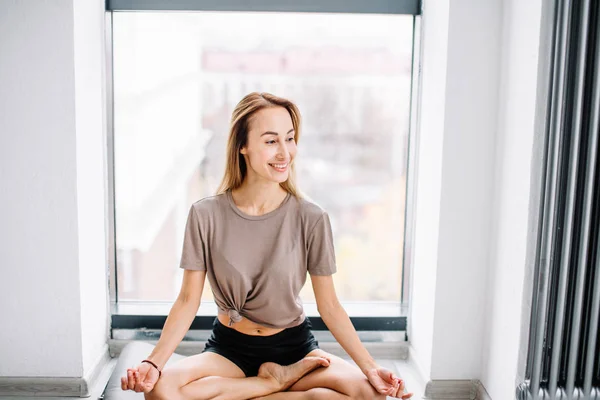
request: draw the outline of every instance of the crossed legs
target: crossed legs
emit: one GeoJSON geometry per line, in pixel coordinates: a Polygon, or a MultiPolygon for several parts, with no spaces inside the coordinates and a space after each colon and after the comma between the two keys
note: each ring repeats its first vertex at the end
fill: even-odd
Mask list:
{"type": "Polygon", "coordinates": [[[261,366],[258,376],[246,378],[244,374],[234,363],[215,353],[206,352],[183,359],[165,368],[161,378],[151,392],[145,394],[146,400],[244,400],[252,399],[277,400],[327,399],[334,400],[382,400],[386,398],[375,391],[359,369],[342,359],[318,349],[313,351],[297,363],[284,367],[271,363],[266,363],[261,366]]]}

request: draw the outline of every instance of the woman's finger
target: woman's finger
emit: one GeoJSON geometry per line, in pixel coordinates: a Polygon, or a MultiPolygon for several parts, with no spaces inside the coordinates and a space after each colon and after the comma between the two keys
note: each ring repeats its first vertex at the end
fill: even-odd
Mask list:
{"type": "Polygon", "coordinates": [[[128,386],[130,390],[134,390],[135,384],[134,376],[133,375],[133,371],[129,370],[131,371],[128,371],[128,386]]]}
{"type": "Polygon", "coordinates": [[[386,386],[385,394],[389,396],[390,395],[393,393],[394,393],[395,389],[393,386],[387,385],[386,386]]]}
{"type": "Polygon", "coordinates": [[[138,374],[135,372],[133,373],[134,377],[134,390],[135,392],[139,392],[140,390],[140,384],[138,374]]]}
{"type": "Polygon", "coordinates": [[[403,391],[403,381],[398,379],[394,382],[395,389],[396,388],[401,394],[403,391]]]}
{"type": "Polygon", "coordinates": [[[133,373],[131,369],[128,369],[127,385],[128,389],[133,390],[134,386],[133,373]]]}
{"type": "Polygon", "coordinates": [[[126,379],[125,377],[121,377],[121,386],[122,390],[127,390],[126,379]]]}
{"type": "Polygon", "coordinates": [[[381,374],[382,379],[387,383],[391,385],[393,385],[394,381],[394,376],[392,372],[386,371],[385,372],[381,374]]]}
{"type": "Polygon", "coordinates": [[[389,391],[389,387],[385,385],[380,384],[375,387],[378,393],[383,394],[387,394],[389,391]]]}

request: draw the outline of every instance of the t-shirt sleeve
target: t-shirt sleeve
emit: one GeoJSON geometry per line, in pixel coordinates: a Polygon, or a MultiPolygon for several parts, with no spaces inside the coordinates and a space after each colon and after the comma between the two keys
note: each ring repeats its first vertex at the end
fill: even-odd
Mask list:
{"type": "Polygon", "coordinates": [[[205,255],[205,244],[202,237],[199,217],[193,205],[189,211],[184,234],[182,254],[180,264],[180,268],[194,270],[206,270],[205,255]]]}
{"type": "Polygon", "coordinates": [[[337,271],[336,264],[333,236],[329,217],[326,211],[323,213],[310,232],[308,239],[308,251],[307,260],[308,264],[307,268],[310,275],[331,275],[337,271]]]}

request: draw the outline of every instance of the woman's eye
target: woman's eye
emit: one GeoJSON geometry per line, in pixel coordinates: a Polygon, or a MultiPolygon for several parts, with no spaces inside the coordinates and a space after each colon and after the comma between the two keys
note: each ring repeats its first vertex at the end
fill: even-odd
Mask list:
{"type": "MultiPolygon", "coordinates": [[[[269,140],[271,141],[264,142],[269,145],[272,144],[273,144],[277,141],[273,140],[269,140]]],[[[296,139],[293,137],[291,137],[286,140],[289,142],[293,141],[296,139]]]]}

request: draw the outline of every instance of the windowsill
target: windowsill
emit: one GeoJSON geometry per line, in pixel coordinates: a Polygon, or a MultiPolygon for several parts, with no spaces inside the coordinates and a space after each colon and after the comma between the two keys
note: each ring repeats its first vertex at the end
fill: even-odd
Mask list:
{"type": "MultiPolygon", "coordinates": [[[[111,325],[112,337],[116,339],[119,334],[125,335],[122,339],[129,340],[137,340],[137,331],[150,332],[160,332],[171,309],[173,303],[165,302],[120,302],[111,306],[111,312],[112,320],[111,325]]],[[[407,324],[406,310],[402,310],[400,303],[384,302],[356,302],[352,303],[342,303],[357,331],[364,332],[375,332],[379,334],[386,332],[405,332],[407,324]]],[[[214,302],[205,301],[201,304],[189,332],[202,331],[209,332],[212,328],[212,324],[217,313],[217,308],[214,302]]],[[[313,331],[328,331],[327,327],[321,319],[314,303],[307,303],[303,307],[313,326],[313,331]]],[[[195,339],[193,335],[188,340],[205,340],[204,335],[199,339],[195,339]]],[[[365,333],[365,340],[370,341],[369,334],[365,333]]],[[[388,339],[376,339],[379,341],[388,339]]]]}

